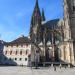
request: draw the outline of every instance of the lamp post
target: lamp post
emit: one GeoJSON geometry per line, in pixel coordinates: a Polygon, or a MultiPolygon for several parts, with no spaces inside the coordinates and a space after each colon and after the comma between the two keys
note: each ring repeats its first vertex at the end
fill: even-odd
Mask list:
{"type": "Polygon", "coordinates": [[[36,50],[35,55],[35,68],[37,69],[38,68],[39,58],[39,52],[40,51],[36,50]]]}
{"type": "Polygon", "coordinates": [[[44,47],[44,53],[43,62],[43,66],[45,66],[46,56],[46,28],[45,28],[43,36],[43,41],[44,43],[43,47],[44,45],[43,49],[44,47]]]}

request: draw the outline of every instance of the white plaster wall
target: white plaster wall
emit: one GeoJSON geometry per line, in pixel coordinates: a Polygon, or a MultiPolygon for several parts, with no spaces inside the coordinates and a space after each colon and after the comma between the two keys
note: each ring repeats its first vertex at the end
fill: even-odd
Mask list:
{"type": "MultiPolygon", "coordinates": [[[[9,59],[9,58],[13,59],[13,61],[17,63],[17,65],[27,65],[28,63],[28,55],[31,54],[31,45],[28,45],[26,48],[26,45],[23,45],[23,48],[20,44],[17,48],[17,46],[7,46],[9,47],[5,46],[4,47],[4,48],[3,52],[5,56],[9,59]],[[22,51],[26,52],[24,51],[28,50],[28,54],[27,55],[24,53],[21,54],[23,55],[20,55],[20,51],[22,51]],[[10,56],[10,52],[9,54],[5,54],[5,51],[11,51],[12,49],[12,54],[10,56]],[[15,54],[13,54],[13,51],[18,51],[17,55],[15,54]],[[21,61],[18,59],[22,58],[22,60],[21,61]],[[25,61],[25,58],[27,58],[27,61],[25,61]],[[15,59],[16,57],[17,59],[16,61],[15,59]]],[[[2,61],[5,62],[5,61],[6,60],[2,61]]],[[[9,61],[8,62],[9,64],[9,61]]]]}

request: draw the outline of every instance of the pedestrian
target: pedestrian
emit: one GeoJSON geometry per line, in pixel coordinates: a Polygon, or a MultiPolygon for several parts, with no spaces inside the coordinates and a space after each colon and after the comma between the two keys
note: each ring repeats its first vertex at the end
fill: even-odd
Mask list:
{"type": "Polygon", "coordinates": [[[66,70],[66,65],[65,68],[66,70]]]}
{"type": "Polygon", "coordinates": [[[39,58],[40,54],[39,56],[39,52],[40,51],[36,50],[35,57],[35,64],[36,70],[38,68],[39,58]]]}
{"type": "Polygon", "coordinates": [[[54,71],[56,71],[56,66],[54,66],[54,71]]]}
{"type": "Polygon", "coordinates": [[[61,66],[60,64],[60,68],[61,70],[61,66]]]}

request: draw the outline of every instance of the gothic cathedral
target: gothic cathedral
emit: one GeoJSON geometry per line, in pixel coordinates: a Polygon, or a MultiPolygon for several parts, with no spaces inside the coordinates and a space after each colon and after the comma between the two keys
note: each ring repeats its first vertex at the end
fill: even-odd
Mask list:
{"type": "Polygon", "coordinates": [[[33,12],[31,20],[30,33],[30,37],[31,41],[35,44],[33,45],[32,43],[32,50],[31,48],[32,52],[31,51],[32,55],[32,63],[33,61],[34,63],[35,59],[36,52],[39,52],[39,61],[42,62],[59,62],[63,63],[62,62],[75,65],[75,46],[74,48],[75,42],[74,43],[75,37],[75,24],[74,26],[75,22],[75,0],[63,0],[64,6],[63,5],[64,11],[64,18],[62,20],[58,19],[50,20],[51,21],[46,21],[45,14],[44,15],[44,11],[43,9],[41,14],[39,6],[38,1],[38,0],[36,0],[36,4],[33,12]]]}

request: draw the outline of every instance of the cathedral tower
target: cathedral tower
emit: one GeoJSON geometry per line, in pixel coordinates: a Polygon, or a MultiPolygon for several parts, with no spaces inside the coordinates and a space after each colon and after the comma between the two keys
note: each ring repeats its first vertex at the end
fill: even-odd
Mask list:
{"type": "Polygon", "coordinates": [[[30,31],[30,38],[33,43],[31,47],[31,51],[32,49],[31,54],[31,61],[35,61],[35,57],[37,49],[35,45],[36,44],[37,46],[40,41],[40,39],[41,35],[40,37],[41,33],[40,35],[41,31],[41,20],[42,22],[41,18],[41,14],[40,9],[38,4],[38,0],[36,0],[36,2],[32,16],[31,20],[30,31]]]}
{"type": "Polygon", "coordinates": [[[40,9],[38,4],[38,0],[36,0],[36,2],[34,10],[32,15],[31,22],[30,33],[30,37],[33,42],[37,42],[38,41],[39,43],[40,37],[41,27],[41,23],[42,19],[41,18],[41,14],[40,9]]]}
{"type": "Polygon", "coordinates": [[[64,0],[64,30],[63,28],[64,32],[64,42],[62,55],[63,55],[62,59],[69,63],[73,64],[74,66],[75,64],[74,56],[75,52],[74,54],[75,48],[74,47],[75,33],[75,0],[64,0]]]}
{"type": "Polygon", "coordinates": [[[41,19],[42,17],[42,22],[46,20],[45,17],[44,10],[42,8],[42,15],[41,19]]]}

